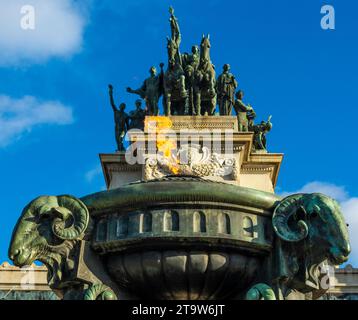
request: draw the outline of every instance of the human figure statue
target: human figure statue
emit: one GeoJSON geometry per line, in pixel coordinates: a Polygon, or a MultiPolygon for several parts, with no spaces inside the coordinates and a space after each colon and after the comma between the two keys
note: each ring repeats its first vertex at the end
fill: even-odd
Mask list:
{"type": "Polygon", "coordinates": [[[187,91],[189,96],[188,107],[189,110],[185,113],[191,115],[196,115],[195,106],[195,95],[194,91],[195,81],[195,73],[197,70],[200,63],[200,50],[198,46],[194,45],[192,48],[192,53],[190,54],[186,53],[183,55],[183,59],[185,67],[184,70],[185,74],[186,86],[187,91]]]}
{"type": "Polygon", "coordinates": [[[114,101],[113,92],[113,87],[110,83],[109,85],[109,89],[110,103],[112,107],[114,113],[115,129],[115,137],[117,145],[117,151],[125,151],[124,145],[123,142],[125,136],[129,128],[129,119],[128,115],[125,111],[126,105],[123,103],[120,104],[119,109],[116,106],[114,101]]]}
{"type": "Polygon", "coordinates": [[[186,86],[188,94],[188,100],[186,108],[185,114],[192,115],[197,115],[195,105],[195,94],[194,90],[195,84],[195,70],[193,66],[191,65],[187,65],[185,69],[185,74],[186,86]]]}
{"type": "Polygon", "coordinates": [[[184,54],[183,57],[185,67],[190,66],[192,66],[195,71],[198,67],[200,62],[200,51],[199,46],[195,45],[193,46],[192,47],[191,54],[187,53],[184,54]]]}
{"type": "Polygon", "coordinates": [[[253,126],[253,122],[256,116],[256,114],[253,108],[249,105],[245,105],[243,102],[244,93],[241,89],[235,94],[236,98],[234,106],[234,109],[237,115],[238,121],[239,131],[242,132],[248,132],[253,126]]]}
{"type": "Polygon", "coordinates": [[[161,71],[160,75],[157,75],[157,69],[153,66],[149,69],[150,77],[145,80],[142,86],[138,90],[134,90],[129,87],[127,88],[127,92],[138,95],[145,100],[147,109],[147,115],[151,116],[155,116],[159,115],[158,101],[160,97],[163,93],[163,79],[164,73],[163,69],[164,65],[162,62],[160,65],[161,71]]]}
{"type": "Polygon", "coordinates": [[[129,130],[132,129],[137,129],[144,130],[144,124],[146,113],[147,112],[143,109],[142,108],[142,102],[139,98],[135,103],[136,108],[135,110],[130,112],[129,115],[130,122],[129,125],[129,130]]]}
{"type": "Polygon", "coordinates": [[[167,37],[168,67],[164,75],[164,99],[163,99],[165,115],[169,116],[173,114],[178,115],[185,115],[188,109],[188,93],[186,89],[186,84],[185,73],[183,63],[183,58],[180,53],[181,35],[178,21],[174,14],[174,9],[170,6],[170,18],[171,38],[167,37]]]}
{"type": "Polygon", "coordinates": [[[219,108],[220,115],[225,116],[231,115],[233,106],[235,102],[235,97],[234,99],[236,88],[239,86],[234,76],[230,71],[230,65],[226,63],[223,67],[223,73],[218,77],[217,82],[217,89],[219,108]]]}
{"type": "Polygon", "coordinates": [[[175,15],[174,9],[171,5],[169,9],[170,16],[169,23],[170,21],[171,33],[171,39],[174,41],[178,48],[180,47],[181,41],[181,34],[179,26],[178,20],[175,15]]]}
{"type": "Polygon", "coordinates": [[[256,151],[267,151],[267,145],[266,134],[271,131],[272,127],[272,125],[271,120],[272,116],[270,116],[267,122],[263,121],[259,124],[258,125],[254,125],[254,138],[253,149],[256,151]]]}

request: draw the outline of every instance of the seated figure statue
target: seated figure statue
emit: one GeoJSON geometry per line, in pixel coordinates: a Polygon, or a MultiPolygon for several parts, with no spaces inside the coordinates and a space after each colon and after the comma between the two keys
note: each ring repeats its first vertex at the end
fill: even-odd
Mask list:
{"type": "Polygon", "coordinates": [[[253,126],[254,132],[254,140],[253,147],[254,151],[267,151],[267,145],[266,134],[271,131],[272,127],[271,119],[272,117],[270,116],[267,122],[263,121],[259,124],[253,126]]]}

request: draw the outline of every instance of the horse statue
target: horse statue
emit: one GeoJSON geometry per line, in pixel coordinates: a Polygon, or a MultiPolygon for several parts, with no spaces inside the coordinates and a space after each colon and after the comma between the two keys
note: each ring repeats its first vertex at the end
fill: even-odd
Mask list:
{"type": "Polygon", "coordinates": [[[206,38],[203,34],[203,36],[200,47],[201,47],[200,54],[200,62],[198,67],[195,73],[195,82],[194,86],[195,98],[195,115],[214,115],[217,103],[217,94],[215,88],[216,78],[216,74],[215,69],[211,61],[210,54],[210,50],[211,46],[210,41],[210,34],[206,38]]]}

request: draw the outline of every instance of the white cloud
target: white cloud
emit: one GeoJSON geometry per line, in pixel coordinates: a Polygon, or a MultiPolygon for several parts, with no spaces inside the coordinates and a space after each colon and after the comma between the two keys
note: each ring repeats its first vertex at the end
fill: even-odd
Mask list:
{"type": "Polygon", "coordinates": [[[97,176],[101,175],[102,171],[102,169],[100,165],[99,165],[94,168],[90,170],[85,174],[85,179],[86,177],[87,182],[92,182],[97,176]]]}
{"type": "MultiPolygon", "coordinates": [[[[82,1],[80,6],[77,1],[71,0],[0,0],[0,66],[13,66],[31,63],[42,63],[52,57],[67,57],[76,53],[81,49],[85,24],[86,24],[86,11],[82,1]],[[25,14],[21,14],[21,8],[25,5],[30,5],[34,7],[35,11],[35,29],[24,30],[21,26],[21,20],[25,14]]],[[[86,3],[90,0],[85,0],[86,3]]]]}
{"type": "Polygon", "coordinates": [[[305,184],[301,189],[294,192],[287,193],[287,192],[282,193],[282,197],[293,193],[321,193],[329,196],[341,202],[347,200],[349,196],[347,192],[343,186],[337,186],[333,184],[324,182],[323,182],[316,181],[305,184]]]}
{"type": "Polygon", "coordinates": [[[316,182],[311,182],[305,185],[300,189],[296,191],[292,192],[285,192],[280,195],[285,196],[290,194],[301,193],[320,193],[325,194],[339,201],[346,221],[349,225],[350,240],[352,248],[352,252],[350,256],[350,261],[356,268],[358,265],[358,198],[350,197],[344,186],[338,186],[330,183],[315,181],[316,182]]]}
{"type": "Polygon", "coordinates": [[[0,147],[6,146],[12,143],[21,137],[25,132],[30,132],[33,127],[44,124],[67,125],[73,123],[73,118],[72,109],[64,105],[57,101],[41,101],[31,96],[26,96],[20,99],[14,99],[8,96],[0,95],[0,147]]]}

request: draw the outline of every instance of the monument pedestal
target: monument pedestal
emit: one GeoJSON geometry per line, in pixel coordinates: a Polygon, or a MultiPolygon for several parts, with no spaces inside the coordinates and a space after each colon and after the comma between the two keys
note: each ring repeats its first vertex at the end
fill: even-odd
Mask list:
{"type": "MultiPolygon", "coordinates": [[[[238,132],[237,117],[223,117],[219,116],[203,117],[174,116],[172,117],[161,117],[157,119],[170,119],[170,127],[164,128],[172,133],[167,135],[170,139],[175,133],[176,137],[174,142],[177,158],[182,158],[186,164],[177,163],[171,164],[176,168],[172,169],[167,160],[157,156],[158,152],[158,132],[151,132],[147,124],[143,134],[130,134],[130,143],[136,142],[142,148],[141,152],[146,153],[144,164],[129,164],[126,160],[125,151],[112,154],[99,154],[108,190],[117,188],[136,181],[148,181],[161,178],[170,175],[190,175],[213,181],[226,183],[273,193],[277,182],[280,166],[283,159],[283,154],[256,152],[252,151],[254,132],[238,132]],[[188,160],[188,154],[191,159],[188,160]]],[[[147,117],[147,123],[151,120],[147,117]]]]}

